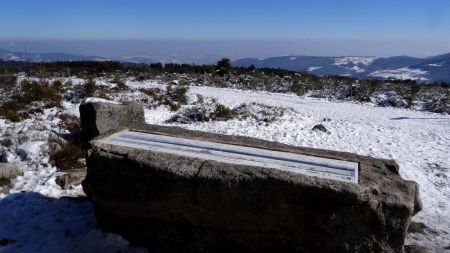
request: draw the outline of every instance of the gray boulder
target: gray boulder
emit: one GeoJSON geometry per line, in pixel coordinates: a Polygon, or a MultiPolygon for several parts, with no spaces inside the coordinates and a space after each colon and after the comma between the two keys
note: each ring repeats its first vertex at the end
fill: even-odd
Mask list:
{"type": "Polygon", "coordinates": [[[418,186],[415,182],[402,179],[399,174],[397,164],[391,160],[378,159],[349,153],[298,147],[246,137],[220,135],[171,127],[144,125],[135,128],[139,131],[237,145],[241,145],[349,161],[359,163],[359,183],[348,183],[268,168],[234,164],[162,152],[151,152],[147,150],[105,144],[101,141],[117,131],[110,131],[91,141],[92,146],[87,159],[88,173],[82,185],[87,196],[92,200],[100,227],[109,232],[117,233],[137,245],[144,246],[155,252],[394,252],[403,253],[405,236],[412,216],[422,209],[418,194],[418,186]]]}
{"type": "Polygon", "coordinates": [[[145,123],[143,105],[138,102],[129,102],[125,104],[119,104],[112,102],[105,102],[104,100],[94,99],[84,99],[79,108],[80,114],[80,122],[82,130],[82,140],[88,141],[108,130],[120,127],[125,127],[137,124],[141,124],[145,123]]]}

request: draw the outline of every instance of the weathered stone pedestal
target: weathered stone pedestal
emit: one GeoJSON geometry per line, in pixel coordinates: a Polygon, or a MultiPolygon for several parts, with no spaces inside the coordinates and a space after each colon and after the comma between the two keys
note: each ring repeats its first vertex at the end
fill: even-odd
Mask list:
{"type": "Polygon", "coordinates": [[[357,162],[359,166],[359,179],[357,183],[351,183],[317,177],[271,168],[237,164],[167,152],[159,152],[108,144],[104,140],[117,131],[110,131],[99,136],[91,142],[92,147],[87,158],[88,173],[83,185],[84,191],[93,202],[100,227],[106,231],[118,233],[136,245],[148,247],[151,252],[404,252],[404,240],[411,217],[421,209],[417,183],[400,178],[397,164],[393,161],[366,157],[348,153],[297,147],[245,137],[229,136],[185,130],[181,128],[143,125],[134,130],[150,133],[228,144],[248,146],[312,156],[357,162]]]}

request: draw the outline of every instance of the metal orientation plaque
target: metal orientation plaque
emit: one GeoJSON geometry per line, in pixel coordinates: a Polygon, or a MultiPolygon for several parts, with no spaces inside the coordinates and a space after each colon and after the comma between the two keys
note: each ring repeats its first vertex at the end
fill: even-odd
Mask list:
{"type": "Polygon", "coordinates": [[[345,182],[358,183],[358,163],[333,159],[297,154],[288,152],[268,150],[266,149],[219,143],[206,141],[202,141],[186,138],[175,137],[135,131],[126,130],[114,134],[104,139],[100,140],[101,143],[158,152],[172,153],[180,155],[233,164],[238,164],[262,167],[275,169],[312,176],[341,181],[345,182]]]}

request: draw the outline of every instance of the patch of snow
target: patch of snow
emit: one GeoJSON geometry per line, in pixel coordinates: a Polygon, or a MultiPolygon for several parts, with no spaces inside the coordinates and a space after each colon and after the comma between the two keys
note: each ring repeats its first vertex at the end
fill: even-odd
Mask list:
{"type": "Polygon", "coordinates": [[[17,151],[17,152],[21,157],[22,160],[26,160],[32,162],[34,162],[40,158],[43,154],[45,149],[49,149],[46,141],[30,141],[32,142],[27,142],[22,144],[18,146],[17,151]]]}
{"type": "Polygon", "coordinates": [[[296,60],[298,58],[296,57],[291,57],[288,59],[292,60],[296,60]]]}
{"type": "Polygon", "coordinates": [[[424,81],[429,80],[423,76],[429,72],[419,69],[411,69],[407,67],[404,68],[394,69],[392,69],[378,70],[370,73],[369,76],[385,78],[386,79],[392,79],[409,80],[407,79],[413,80],[417,80],[424,81]]]}
{"type": "Polygon", "coordinates": [[[364,72],[365,70],[356,65],[352,67],[351,70],[352,70],[358,73],[364,72]]]}
{"type": "Polygon", "coordinates": [[[438,63],[440,64],[428,64],[428,66],[435,67],[442,67],[443,65],[443,63],[438,63]]]}
{"type": "Polygon", "coordinates": [[[335,65],[345,65],[352,64],[356,65],[361,64],[365,66],[367,66],[371,64],[377,57],[366,57],[354,56],[350,56],[348,57],[341,57],[335,58],[334,66],[335,65]]]}
{"type": "Polygon", "coordinates": [[[311,71],[317,70],[323,67],[319,66],[311,66],[313,67],[310,67],[306,70],[309,72],[313,72],[311,71]]]}
{"type": "Polygon", "coordinates": [[[80,116],[79,109],[79,104],[77,103],[72,103],[64,100],[62,104],[65,112],[66,113],[77,116],[78,117],[80,116]]]}
{"type": "Polygon", "coordinates": [[[120,103],[111,100],[107,100],[102,98],[94,97],[89,97],[87,98],[86,98],[81,101],[81,105],[83,105],[91,103],[105,103],[118,104],[120,103]]]}

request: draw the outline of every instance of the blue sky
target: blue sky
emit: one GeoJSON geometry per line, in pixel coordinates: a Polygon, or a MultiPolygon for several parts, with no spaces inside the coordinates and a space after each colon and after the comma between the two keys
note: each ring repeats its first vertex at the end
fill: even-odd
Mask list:
{"type": "MultiPolygon", "coordinates": [[[[0,0],[0,40],[20,39],[61,40],[102,40],[119,39],[123,40],[158,39],[219,40],[319,40],[323,41],[344,40],[366,40],[382,42],[403,41],[417,44],[426,41],[444,43],[443,48],[436,51],[445,51],[450,41],[450,0],[309,0],[305,1],[227,0],[216,1],[210,0],[163,0],[156,1],[122,0],[79,0],[75,1],[53,0],[0,0]]],[[[427,54],[421,48],[420,54],[427,54]]]]}

